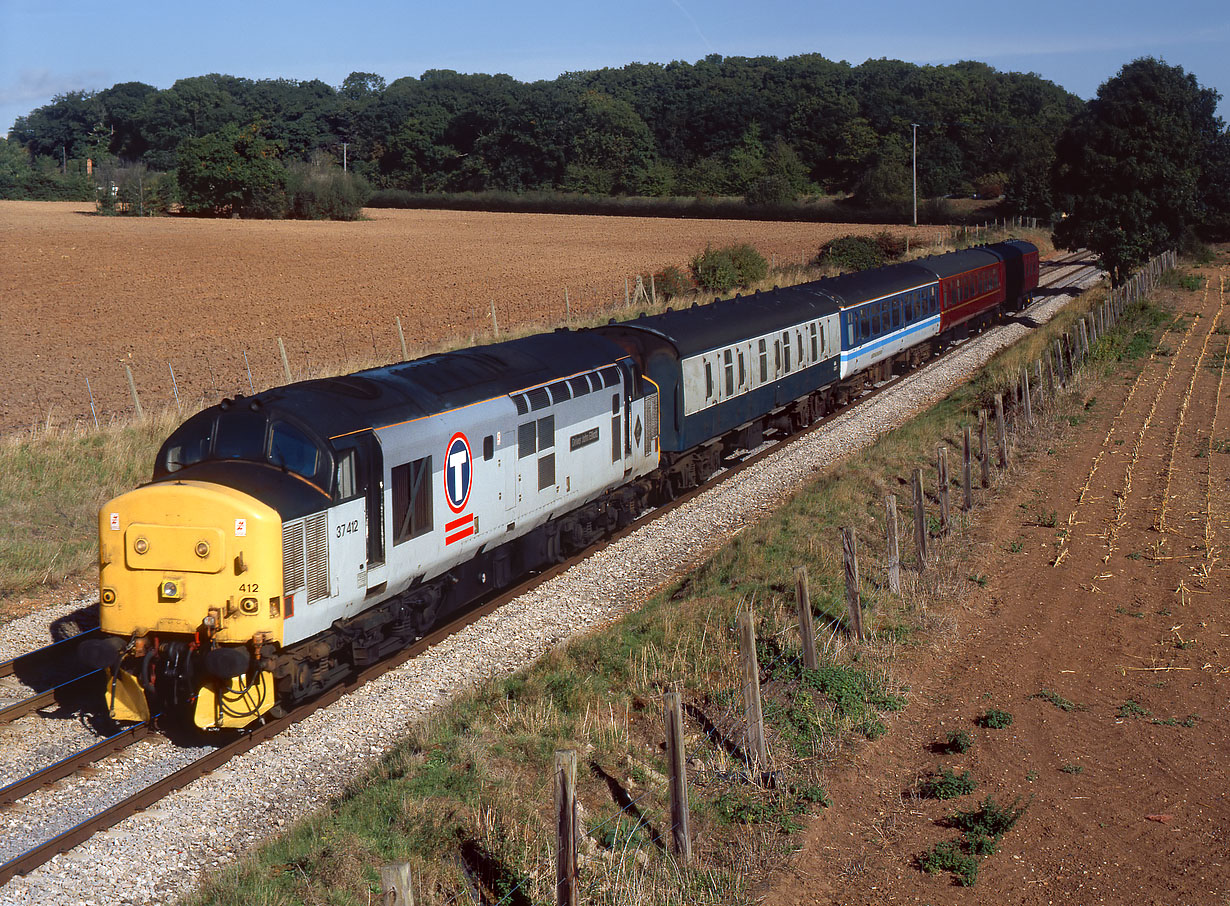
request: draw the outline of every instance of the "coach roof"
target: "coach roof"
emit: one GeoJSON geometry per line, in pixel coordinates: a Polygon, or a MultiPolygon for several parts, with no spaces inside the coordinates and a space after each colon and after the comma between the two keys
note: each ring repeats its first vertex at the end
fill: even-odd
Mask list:
{"type": "Polygon", "coordinates": [[[643,315],[635,319],[595,329],[599,333],[607,329],[615,331],[631,328],[646,331],[662,337],[675,346],[682,358],[722,348],[788,327],[836,313],[837,307],[832,298],[816,289],[816,283],[801,286],[780,288],[727,300],[718,300],[706,305],[697,304],[677,311],[671,310],[655,315],[643,315]]]}

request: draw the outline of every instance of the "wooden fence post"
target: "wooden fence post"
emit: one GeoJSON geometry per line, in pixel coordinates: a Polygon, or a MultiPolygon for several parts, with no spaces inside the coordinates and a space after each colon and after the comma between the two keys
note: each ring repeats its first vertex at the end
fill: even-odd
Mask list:
{"type": "Polygon", "coordinates": [[[925,571],[927,563],[927,529],[925,515],[925,504],[923,492],[923,474],[921,468],[914,471],[913,489],[914,493],[914,516],[919,572],[925,571]]]}
{"type": "Polygon", "coordinates": [[[143,418],[143,411],[130,367],[125,363],[124,368],[127,376],[127,380],[134,401],[134,405],[138,419],[143,418]]]}
{"type": "Polygon", "coordinates": [[[1052,399],[1057,395],[1058,389],[1051,350],[1048,348],[1045,352],[1048,394],[1052,399]]]}
{"type": "Polygon", "coordinates": [[[499,328],[495,304],[494,303],[494,299],[490,299],[490,308],[493,334],[494,338],[499,336],[499,328]]]}
{"type": "Polygon", "coordinates": [[[576,750],[556,750],[554,761],[554,783],[556,814],[556,829],[557,851],[556,868],[557,906],[577,906],[578,900],[577,882],[578,878],[575,787],[576,777],[576,750]]]}
{"type": "Polygon", "coordinates": [[[277,340],[279,350],[284,369],[285,376],[288,383],[293,380],[283,339],[279,336],[277,340]]]}
{"type": "Polygon", "coordinates": [[[1001,469],[1007,468],[1008,464],[1008,453],[1002,394],[995,394],[995,404],[997,427],[997,437],[999,457],[999,465],[1001,469]]]}
{"type": "Polygon", "coordinates": [[[1043,379],[1043,374],[1042,359],[1040,358],[1034,362],[1034,381],[1032,385],[1033,389],[1037,396],[1039,404],[1043,402],[1045,394],[1043,379]]]}
{"type": "Polygon", "coordinates": [[[941,521],[941,534],[947,535],[950,529],[949,508],[949,480],[947,460],[947,447],[941,444],[937,451],[937,482],[941,521]]]}
{"type": "Polygon", "coordinates": [[[963,509],[967,512],[972,511],[972,447],[971,426],[965,425],[963,432],[963,454],[962,481],[964,498],[963,503],[963,509]]]}
{"type": "Polygon", "coordinates": [[[988,414],[986,409],[979,409],[979,450],[981,487],[986,490],[990,485],[989,446],[988,429],[988,414]]]}
{"type": "Polygon", "coordinates": [[[755,636],[754,617],[751,609],[744,609],[738,616],[738,632],[740,659],[744,684],[747,753],[754,762],[757,770],[764,771],[768,762],[762,710],[758,660],[755,636]]]}
{"type": "Polygon", "coordinates": [[[680,863],[685,867],[690,865],[692,858],[689,824],[690,820],[687,790],[681,697],[677,691],[671,691],[664,694],[664,712],[666,732],[666,752],[669,771],[671,826],[673,849],[680,863]]]}
{"type": "Polygon", "coordinates": [[[895,594],[900,594],[900,561],[897,504],[896,495],[890,494],[886,496],[886,520],[888,567],[888,578],[890,591],[895,594]]]}
{"type": "Polygon", "coordinates": [[[847,608],[851,629],[857,640],[861,642],[865,640],[861,614],[861,599],[858,574],[856,537],[853,527],[842,528],[843,563],[845,575],[847,608]]]}
{"type": "Polygon", "coordinates": [[[403,361],[408,360],[408,352],[402,324],[400,320],[400,316],[395,316],[400,342],[403,361]]]}
{"type": "Polygon", "coordinates": [[[382,894],[381,901],[382,906],[415,906],[416,901],[411,882],[410,864],[404,862],[385,865],[380,867],[381,885],[382,894]]]}
{"type": "Polygon", "coordinates": [[[1033,425],[1033,419],[1030,382],[1028,368],[1023,366],[1021,373],[1021,383],[1025,420],[1027,425],[1033,425]]]}
{"type": "Polygon", "coordinates": [[[810,601],[808,571],[806,565],[794,567],[794,572],[797,610],[803,662],[805,669],[814,670],[818,668],[815,640],[813,617],[810,601]]]}

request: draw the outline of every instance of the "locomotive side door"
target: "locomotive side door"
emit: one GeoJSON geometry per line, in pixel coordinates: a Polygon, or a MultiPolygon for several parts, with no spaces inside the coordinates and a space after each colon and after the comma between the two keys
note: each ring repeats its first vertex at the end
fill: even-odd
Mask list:
{"type": "Polygon", "coordinates": [[[366,431],[341,440],[338,445],[338,479],[340,488],[347,482],[352,482],[352,493],[363,497],[364,511],[362,529],[365,537],[366,587],[370,589],[386,581],[386,557],[385,550],[383,453],[375,432],[366,431]]]}

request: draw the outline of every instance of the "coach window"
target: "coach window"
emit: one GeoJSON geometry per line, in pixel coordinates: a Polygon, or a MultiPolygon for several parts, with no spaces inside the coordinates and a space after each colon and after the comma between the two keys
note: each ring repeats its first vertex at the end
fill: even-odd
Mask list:
{"type": "Polygon", "coordinates": [[[428,532],[432,529],[431,456],[392,468],[392,491],[394,534],[394,544],[399,544],[428,532]]]}
{"type": "Polygon", "coordinates": [[[738,366],[738,387],[743,388],[746,383],[746,377],[745,360],[743,350],[740,349],[736,351],[738,366]]]}
{"type": "Polygon", "coordinates": [[[712,367],[710,362],[705,361],[704,364],[706,390],[705,391],[705,400],[712,399],[714,391],[712,373],[712,367]]]}
{"type": "Polygon", "coordinates": [[[733,354],[731,350],[727,349],[724,354],[725,390],[727,397],[733,396],[734,391],[734,377],[733,354]]]}
{"type": "Polygon", "coordinates": [[[774,366],[774,376],[776,377],[781,374],[782,370],[781,353],[781,345],[780,341],[775,341],[774,346],[775,353],[774,366]]]}
{"type": "Polygon", "coordinates": [[[784,356],[784,371],[788,373],[791,369],[791,349],[789,333],[785,331],[782,336],[782,344],[784,356]]]}
{"type": "Polygon", "coordinates": [[[813,321],[809,327],[811,351],[811,355],[813,362],[819,360],[818,335],[817,324],[813,321]]]}
{"type": "Polygon", "coordinates": [[[767,354],[767,345],[766,340],[760,339],[758,345],[760,368],[760,383],[762,384],[768,381],[767,354]]]}
{"type": "Polygon", "coordinates": [[[803,334],[802,330],[796,330],[797,352],[797,361],[799,366],[802,367],[805,363],[805,355],[803,334]]]}

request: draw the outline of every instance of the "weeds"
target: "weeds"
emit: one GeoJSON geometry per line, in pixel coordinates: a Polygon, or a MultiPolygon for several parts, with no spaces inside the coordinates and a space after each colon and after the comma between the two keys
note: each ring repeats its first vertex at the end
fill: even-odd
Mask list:
{"type": "Polygon", "coordinates": [[[1132,718],[1142,718],[1150,716],[1151,712],[1132,699],[1128,699],[1121,705],[1117,711],[1117,717],[1121,720],[1132,718]]]}
{"type": "Polygon", "coordinates": [[[969,733],[963,730],[958,731],[950,731],[947,735],[945,741],[942,745],[942,750],[951,754],[963,754],[969,752],[973,746],[973,740],[969,733]]]}
{"type": "Polygon", "coordinates": [[[1075,710],[1083,710],[1082,706],[1067,699],[1055,692],[1045,688],[1031,696],[1031,698],[1038,698],[1046,701],[1063,711],[1068,712],[1075,710]]]}
{"type": "Polygon", "coordinates": [[[978,726],[988,729],[1004,729],[1012,725],[1013,721],[1013,717],[1010,713],[997,709],[990,709],[982,715],[977,718],[976,722],[978,726]]]}
{"type": "Polygon", "coordinates": [[[977,785],[968,770],[959,775],[953,772],[951,768],[946,767],[919,780],[916,785],[916,792],[923,798],[942,800],[957,798],[973,791],[977,785]]]}

